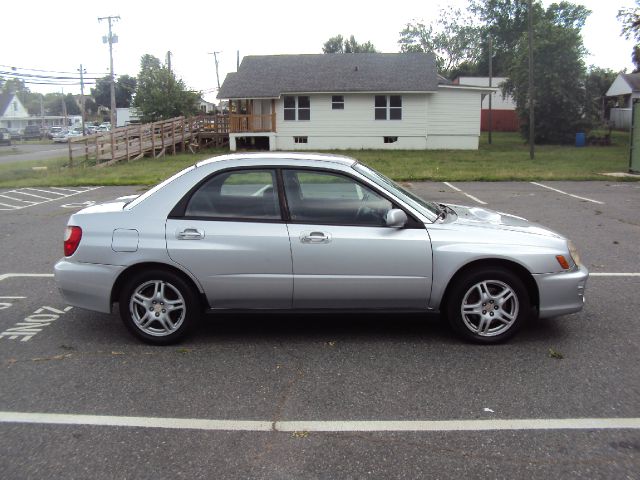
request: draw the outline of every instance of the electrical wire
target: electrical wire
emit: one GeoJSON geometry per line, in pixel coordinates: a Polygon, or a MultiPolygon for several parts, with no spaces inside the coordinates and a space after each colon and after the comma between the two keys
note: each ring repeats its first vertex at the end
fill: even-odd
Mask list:
{"type": "MultiPolygon", "coordinates": [[[[11,66],[13,65],[0,65],[0,67],[13,69],[16,70],[25,70],[29,71],[49,73],[64,74],[76,74],[77,72],[60,71],[44,70],[11,66]]],[[[109,75],[109,72],[90,72],[87,74],[94,75],[109,75]]]]}

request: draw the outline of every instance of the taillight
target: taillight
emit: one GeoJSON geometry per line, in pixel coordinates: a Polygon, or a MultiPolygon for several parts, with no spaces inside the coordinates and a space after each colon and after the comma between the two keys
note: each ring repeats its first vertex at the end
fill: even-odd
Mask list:
{"type": "Polygon", "coordinates": [[[82,237],[82,229],[77,226],[67,226],[65,233],[64,244],[64,256],[70,256],[74,254],[78,247],[82,237]]]}

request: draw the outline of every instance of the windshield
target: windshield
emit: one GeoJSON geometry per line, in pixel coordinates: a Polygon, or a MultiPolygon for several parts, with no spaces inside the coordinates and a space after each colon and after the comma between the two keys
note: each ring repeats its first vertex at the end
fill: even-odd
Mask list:
{"type": "Polygon", "coordinates": [[[439,214],[440,210],[434,202],[428,202],[406,189],[396,183],[387,177],[369,167],[359,163],[352,166],[356,171],[386,190],[390,192],[429,218],[433,218],[439,214]]]}

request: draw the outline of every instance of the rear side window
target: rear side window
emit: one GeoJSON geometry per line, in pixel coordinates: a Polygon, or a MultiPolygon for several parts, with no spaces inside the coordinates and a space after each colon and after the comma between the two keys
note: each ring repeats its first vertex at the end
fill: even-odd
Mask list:
{"type": "Polygon", "coordinates": [[[248,220],[258,219],[267,220],[280,220],[281,216],[274,172],[270,170],[241,170],[218,174],[207,181],[193,194],[186,207],[185,216],[190,217],[221,218],[248,220]]]}

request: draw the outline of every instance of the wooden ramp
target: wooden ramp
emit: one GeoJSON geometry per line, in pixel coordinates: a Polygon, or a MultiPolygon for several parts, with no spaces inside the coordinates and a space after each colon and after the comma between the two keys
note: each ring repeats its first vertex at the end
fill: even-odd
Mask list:
{"type": "Polygon", "coordinates": [[[214,146],[219,147],[228,145],[228,117],[223,115],[216,116],[204,116],[188,118],[178,117],[154,123],[135,125],[117,129],[107,133],[74,138],[69,140],[69,164],[72,168],[76,164],[94,164],[99,167],[112,165],[122,161],[133,161],[146,156],[156,158],[169,154],[188,151],[195,152],[198,148],[214,146]]]}

